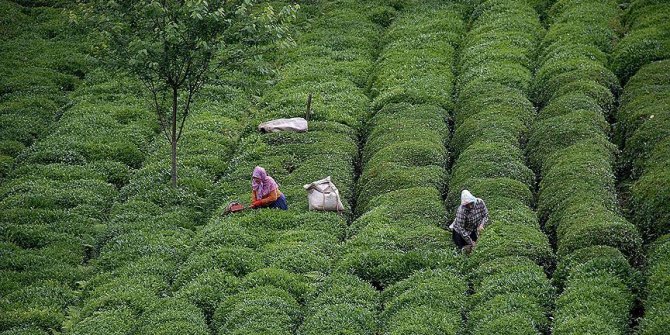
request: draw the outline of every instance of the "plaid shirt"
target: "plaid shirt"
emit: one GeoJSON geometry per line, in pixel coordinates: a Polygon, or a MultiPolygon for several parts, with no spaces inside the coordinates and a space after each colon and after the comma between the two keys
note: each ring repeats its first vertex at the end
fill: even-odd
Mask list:
{"type": "Polygon", "coordinates": [[[477,198],[477,200],[472,209],[469,209],[461,204],[457,210],[456,217],[453,224],[454,231],[462,236],[466,243],[471,245],[473,242],[470,236],[472,232],[476,230],[481,223],[485,227],[488,223],[488,210],[485,203],[482,199],[477,198]]]}

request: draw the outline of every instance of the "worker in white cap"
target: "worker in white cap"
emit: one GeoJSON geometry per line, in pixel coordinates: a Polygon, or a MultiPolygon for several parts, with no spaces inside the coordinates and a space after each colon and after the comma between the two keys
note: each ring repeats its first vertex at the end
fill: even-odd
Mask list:
{"type": "Polygon", "coordinates": [[[479,235],[489,223],[488,210],[483,200],[475,197],[467,190],[463,190],[461,194],[461,203],[457,210],[456,217],[449,227],[452,231],[453,235],[453,239],[456,245],[467,253],[471,252],[476,246],[476,242],[479,235]]]}

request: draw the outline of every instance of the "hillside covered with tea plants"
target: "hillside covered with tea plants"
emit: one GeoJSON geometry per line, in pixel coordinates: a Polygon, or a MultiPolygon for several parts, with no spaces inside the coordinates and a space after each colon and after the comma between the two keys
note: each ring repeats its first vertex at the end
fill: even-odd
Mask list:
{"type": "MultiPolygon", "coordinates": [[[[300,5],[288,28],[291,38],[280,47],[269,47],[260,39],[243,47],[258,54],[232,66],[212,68],[207,82],[195,96],[178,148],[179,185],[171,186],[171,145],[164,137],[147,88],[136,75],[111,68],[106,62],[104,37],[87,17],[89,2],[54,0],[0,0],[0,335],[178,334],[203,335],[431,334],[488,335],[666,334],[670,328],[670,2],[663,0],[313,0],[261,2],[278,10],[286,5],[300,5]],[[491,222],[469,256],[458,250],[447,227],[453,219],[464,188],[486,201],[491,222]],[[288,201],[289,211],[262,209],[223,214],[231,200],[249,204],[253,167],[262,166],[276,179],[288,201]],[[304,185],[329,176],[338,187],[346,210],[342,213],[309,211],[304,185]],[[312,96],[309,132],[259,133],[258,124],[275,118],[304,117],[308,95],[312,96]]],[[[213,58],[231,57],[225,46],[213,58]]]]}

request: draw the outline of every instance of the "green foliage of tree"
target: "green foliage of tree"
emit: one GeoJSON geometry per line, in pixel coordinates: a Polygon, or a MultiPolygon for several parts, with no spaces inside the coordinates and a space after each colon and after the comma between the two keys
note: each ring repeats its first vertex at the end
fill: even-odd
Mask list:
{"type": "Polygon", "coordinates": [[[171,145],[172,168],[171,172],[172,186],[177,185],[177,145],[196,95],[207,81],[213,69],[232,67],[251,57],[260,57],[264,47],[291,44],[287,23],[295,16],[299,5],[288,5],[276,10],[271,4],[253,0],[185,0],[148,0],[136,1],[130,0],[108,1],[94,1],[87,11],[101,32],[102,40],[101,50],[106,62],[114,68],[134,74],[145,85],[150,96],[152,108],[156,113],[162,133],[171,145]]]}

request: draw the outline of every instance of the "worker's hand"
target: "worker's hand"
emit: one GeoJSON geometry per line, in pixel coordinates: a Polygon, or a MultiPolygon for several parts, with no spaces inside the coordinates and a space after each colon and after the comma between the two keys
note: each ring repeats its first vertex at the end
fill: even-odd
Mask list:
{"type": "Polygon", "coordinates": [[[473,245],[467,245],[462,248],[462,250],[465,254],[469,255],[472,251],[474,247],[474,243],[473,245]]]}
{"type": "Polygon", "coordinates": [[[477,231],[478,235],[481,235],[484,230],[484,226],[485,225],[481,224],[477,227],[477,231]]]}
{"type": "Polygon", "coordinates": [[[250,206],[252,208],[257,208],[261,206],[261,202],[257,200],[256,200],[252,201],[252,202],[250,206]]]}

